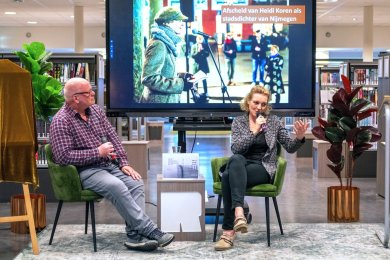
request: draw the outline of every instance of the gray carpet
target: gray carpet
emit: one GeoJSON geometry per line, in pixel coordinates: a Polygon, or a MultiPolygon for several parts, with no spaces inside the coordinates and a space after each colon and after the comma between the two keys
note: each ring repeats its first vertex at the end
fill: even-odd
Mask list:
{"type": "Polygon", "coordinates": [[[208,224],[206,228],[207,234],[206,242],[174,242],[166,248],[161,248],[153,252],[146,253],[127,250],[123,245],[125,238],[123,225],[97,225],[97,242],[98,252],[93,253],[92,234],[84,235],[83,225],[58,225],[52,246],[48,245],[51,229],[51,225],[39,234],[40,256],[32,255],[31,245],[20,253],[15,259],[68,259],[156,259],[225,259],[229,258],[240,259],[390,259],[390,249],[384,248],[375,234],[375,230],[383,230],[383,224],[362,224],[358,223],[350,224],[287,224],[284,225],[284,235],[281,236],[277,225],[271,225],[271,247],[267,248],[266,241],[265,224],[251,224],[248,234],[240,234],[235,241],[235,245],[233,249],[223,252],[215,252],[211,241],[213,226],[208,224]]]}

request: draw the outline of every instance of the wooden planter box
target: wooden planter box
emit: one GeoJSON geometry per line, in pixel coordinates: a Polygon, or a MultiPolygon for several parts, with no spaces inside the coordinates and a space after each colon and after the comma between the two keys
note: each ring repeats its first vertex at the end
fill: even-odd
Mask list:
{"type": "Polygon", "coordinates": [[[328,222],[355,222],[359,221],[360,192],[360,189],[357,187],[352,187],[350,188],[338,186],[332,186],[327,188],[328,198],[327,204],[328,202],[328,222]]]}
{"type": "MultiPolygon", "coordinates": [[[[30,194],[33,216],[34,218],[35,228],[39,233],[42,229],[46,227],[46,196],[43,194],[30,194]]],[[[23,193],[18,195],[11,196],[11,215],[13,216],[26,215],[25,201],[23,193]]],[[[22,221],[20,222],[11,222],[11,231],[15,233],[24,234],[29,233],[28,221],[22,221]]]]}

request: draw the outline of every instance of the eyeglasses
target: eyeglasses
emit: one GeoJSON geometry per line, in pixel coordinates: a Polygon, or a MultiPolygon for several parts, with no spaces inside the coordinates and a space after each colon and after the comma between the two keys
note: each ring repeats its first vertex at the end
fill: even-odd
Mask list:
{"type": "Polygon", "coordinates": [[[91,89],[91,90],[83,92],[79,92],[72,94],[75,95],[79,95],[80,94],[81,95],[82,94],[87,96],[88,98],[92,93],[93,91],[95,94],[95,90],[93,89],[91,89]]]}

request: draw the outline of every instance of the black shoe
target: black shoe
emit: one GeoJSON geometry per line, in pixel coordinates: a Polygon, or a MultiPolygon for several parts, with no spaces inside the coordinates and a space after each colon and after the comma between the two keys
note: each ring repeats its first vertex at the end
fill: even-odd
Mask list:
{"type": "Polygon", "coordinates": [[[128,238],[128,239],[124,244],[128,249],[142,251],[153,251],[157,249],[159,244],[156,240],[151,240],[147,238],[140,236],[139,239],[132,239],[128,238]]]}
{"type": "Polygon", "coordinates": [[[156,240],[158,242],[158,246],[160,247],[164,247],[170,244],[174,239],[175,238],[173,234],[166,233],[161,231],[160,229],[156,228],[156,229],[152,231],[150,235],[147,237],[150,239],[156,240]]]}

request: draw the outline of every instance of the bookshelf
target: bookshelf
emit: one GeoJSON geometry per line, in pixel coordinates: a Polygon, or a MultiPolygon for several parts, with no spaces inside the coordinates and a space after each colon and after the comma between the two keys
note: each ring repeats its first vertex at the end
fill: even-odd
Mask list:
{"type": "Polygon", "coordinates": [[[337,90],[340,86],[340,80],[339,67],[334,66],[332,67],[325,66],[318,69],[319,89],[319,105],[320,103],[318,114],[321,118],[327,118],[328,114],[328,110],[330,106],[329,100],[331,100],[333,95],[337,90]]]}
{"type": "MultiPolygon", "coordinates": [[[[85,78],[89,80],[96,94],[96,103],[104,109],[105,102],[104,65],[104,60],[102,55],[98,53],[84,53],[80,54],[74,53],[53,53],[50,58],[49,61],[53,62],[53,69],[48,73],[53,77],[60,81],[63,85],[69,79],[76,76],[85,78]]],[[[44,148],[45,144],[49,143],[49,129],[50,125],[49,122],[44,122],[37,119],[36,126],[37,126],[38,150],[36,157],[38,168],[47,168],[46,155],[45,157],[44,148]]],[[[19,59],[14,53],[0,53],[0,59],[8,59],[20,65],[19,59]]]]}
{"type": "MultiPolygon", "coordinates": [[[[363,86],[362,90],[358,93],[357,97],[361,98],[365,98],[371,101],[374,105],[378,106],[378,62],[361,62],[355,61],[353,62],[345,62],[339,66],[339,72],[340,76],[345,75],[349,78],[352,88],[355,88],[359,86],[363,86]]],[[[358,123],[362,126],[377,126],[377,114],[373,113],[372,117],[366,118],[358,123]]]]}

